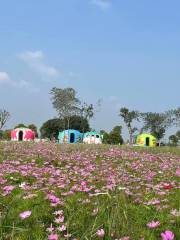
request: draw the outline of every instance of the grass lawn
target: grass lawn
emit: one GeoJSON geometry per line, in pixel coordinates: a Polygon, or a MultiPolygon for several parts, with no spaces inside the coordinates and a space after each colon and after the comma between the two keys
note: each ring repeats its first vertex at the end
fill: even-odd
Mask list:
{"type": "Polygon", "coordinates": [[[162,235],[167,230],[171,231],[171,239],[180,239],[180,187],[179,183],[180,171],[180,148],[150,148],[126,147],[102,145],[97,146],[89,145],[58,145],[51,143],[0,143],[0,240],[40,240],[83,239],[88,240],[93,239],[150,240],[163,239],[162,235]]]}

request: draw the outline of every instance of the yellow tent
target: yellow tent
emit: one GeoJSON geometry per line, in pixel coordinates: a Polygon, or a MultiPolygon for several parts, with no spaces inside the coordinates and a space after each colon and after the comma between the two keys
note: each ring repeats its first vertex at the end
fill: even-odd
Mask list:
{"type": "Polygon", "coordinates": [[[153,135],[149,134],[141,134],[137,136],[136,143],[137,145],[142,146],[155,147],[156,145],[156,139],[153,135]]]}

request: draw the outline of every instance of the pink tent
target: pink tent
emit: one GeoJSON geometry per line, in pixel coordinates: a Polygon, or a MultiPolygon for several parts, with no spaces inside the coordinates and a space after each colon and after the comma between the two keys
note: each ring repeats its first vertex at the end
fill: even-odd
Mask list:
{"type": "Polygon", "coordinates": [[[14,141],[29,141],[34,140],[35,136],[34,130],[33,132],[31,129],[25,128],[17,128],[11,131],[11,140],[14,141]]]}

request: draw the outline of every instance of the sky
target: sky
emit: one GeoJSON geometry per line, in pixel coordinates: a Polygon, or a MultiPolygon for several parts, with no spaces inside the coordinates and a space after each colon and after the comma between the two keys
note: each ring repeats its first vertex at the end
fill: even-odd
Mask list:
{"type": "MultiPolygon", "coordinates": [[[[24,1],[0,0],[0,108],[4,108],[11,113],[11,117],[5,128],[14,127],[17,123],[35,124],[39,127],[47,120],[58,116],[53,109],[49,93],[52,87],[73,87],[82,101],[95,104],[99,98],[103,100],[100,111],[96,113],[95,117],[91,122],[91,126],[97,130],[104,129],[109,131],[116,125],[122,125],[122,121],[118,115],[121,107],[126,107],[144,112],[150,111],[162,112],[180,105],[180,21],[180,0],[157,0],[148,1],[140,0],[136,1],[132,0],[122,1],[118,0],[38,0],[24,1]]],[[[123,130],[125,135],[127,130],[123,130]]]]}

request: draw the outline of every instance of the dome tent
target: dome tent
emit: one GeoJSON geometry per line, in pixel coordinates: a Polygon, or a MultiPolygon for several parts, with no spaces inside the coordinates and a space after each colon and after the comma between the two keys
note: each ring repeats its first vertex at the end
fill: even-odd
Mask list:
{"type": "Polygon", "coordinates": [[[69,129],[70,130],[65,130],[61,132],[59,132],[58,139],[58,143],[76,143],[80,142],[82,138],[82,134],[78,131],[77,130],[69,129]]]}
{"type": "Polygon", "coordinates": [[[101,135],[97,132],[88,132],[84,134],[83,138],[83,142],[89,144],[102,144],[102,140],[101,135]]]}
{"type": "Polygon", "coordinates": [[[29,141],[34,140],[35,136],[34,130],[33,132],[31,129],[27,128],[17,128],[11,131],[11,140],[14,141],[29,141]]]}
{"type": "Polygon", "coordinates": [[[155,147],[156,145],[156,139],[153,135],[149,134],[141,134],[137,136],[136,140],[136,144],[139,146],[151,147],[155,147]]]}

